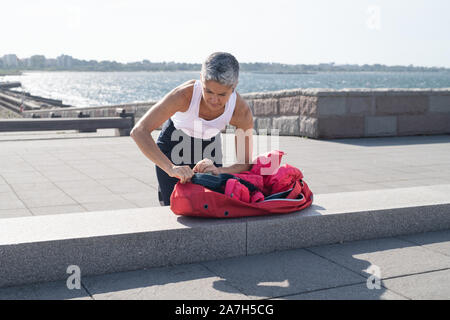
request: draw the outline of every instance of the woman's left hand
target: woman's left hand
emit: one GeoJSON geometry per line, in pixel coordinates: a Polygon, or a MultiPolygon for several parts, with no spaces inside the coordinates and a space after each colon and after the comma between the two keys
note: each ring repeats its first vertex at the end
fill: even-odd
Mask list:
{"type": "Polygon", "coordinates": [[[212,160],[205,158],[197,163],[194,167],[193,170],[194,172],[203,173],[211,173],[215,175],[216,175],[220,174],[220,170],[214,164],[212,160]]]}

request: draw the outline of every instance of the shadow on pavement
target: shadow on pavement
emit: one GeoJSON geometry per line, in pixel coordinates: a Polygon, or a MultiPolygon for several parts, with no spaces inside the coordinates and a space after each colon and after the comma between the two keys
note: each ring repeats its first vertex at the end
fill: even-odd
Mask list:
{"type": "MultiPolygon", "coordinates": [[[[388,263],[408,264],[399,257],[399,252],[388,253],[392,250],[405,249],[419,245],[413,241],[408,242],[397,238],[383,238],[285,251],[281,251],[267,254],[241,257],[183,265],[92,277],[87,277],[84,282],[88,291],[97,299],[106,299],[236,299],[236,294],[242,294],[251,299],[279,298],[286,299],[335,299],[339,300],[352,299],[404,299],[404,297],[386,289],[383,285],[383,278],[392,276],[396,269],[388,263]],[[385,255],[380,261],[387,259],[387,265],[372,265],[371,261],[375,255],[385,255]],[[120,294],[129,290],[126,296],[120,294]],[[387,267],[387,274],[383,273],[387,267]],[[215,276],[220,279],[213,280],[215,276]]],[[[450,232],[444,232],[435,237],[421,242],[429,244],[450,240],[450,232]]]]}
{"type": "Polygon", "coordinates": [[[357,146],[370,147],[397,146],[414,145],[431,144],[450,143],[450,134],[446,135],[424,135],[416,136],[394,137],[376,137],[358,138],[336,139],[326,139],[322,141],[324,141],[341,144],[345,144],[357,146]]]}

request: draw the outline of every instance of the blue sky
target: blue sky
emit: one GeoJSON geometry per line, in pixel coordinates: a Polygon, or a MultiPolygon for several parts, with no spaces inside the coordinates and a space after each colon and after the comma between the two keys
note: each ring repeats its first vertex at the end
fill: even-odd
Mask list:
{"type": "Polygon", "coordinates": [[[175,0],[153,1],[123,0],[67,0],[63,1],[47,0],[15,0],[2,3],[0,55],[14,53],[23,58],[36,54],[43,54],[50,59],[62,54],[68,54],[80,59],[111,60],[122,62],[139,61],[146,59],[153,61],[202,62],[209,53],[216,51],[226,51],[235,55],[240,62],[276,62],[294,64],[337,63],[403,65],[450,67],[450,0],[317,0],[313,1],[293,0],[226,0],[222,1],[206,0],[175,0]]]}

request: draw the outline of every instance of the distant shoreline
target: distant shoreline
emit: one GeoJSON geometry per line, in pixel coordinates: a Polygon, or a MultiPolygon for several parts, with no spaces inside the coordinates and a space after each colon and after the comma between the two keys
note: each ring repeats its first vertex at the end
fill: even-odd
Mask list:
{"type": "Polygon", "coordinates": [[[14,70],[15,71],[5,70],[0,70],[0,76],[9,76],[14,75],[12,76],[18,75],[22,75],[23,73],[22,71],[14,70]]]}
{"type": "MultiPolygon", "coordinates": [[[[325,73],[448,73],[450,70],[339,70],[301,71],[255,71],[241,70],[241,73],[264,74],[268,75],[272,74],[277,75],[311,75],[325,73]]],[[[175,73],[180,72],[193,73],[200,72],[200,70],[44,70],[46,69],[38,70],[35,69],[29,70],[24,69],[19,71],[0,71],[0,76],[18,76],[23,75],[26,73],[42,73],[40,72],[59,73],[65,72],[76,73],[78,72],[83,73],[131,73],[164,72],[175,73]]]]}

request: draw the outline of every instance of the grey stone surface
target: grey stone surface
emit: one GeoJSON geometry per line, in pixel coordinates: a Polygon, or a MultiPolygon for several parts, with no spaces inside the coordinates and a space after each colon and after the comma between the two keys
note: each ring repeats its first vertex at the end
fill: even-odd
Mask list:
{"type": "Polygon", "coordinates": [[[318,109],[317,102],[318,98],[317,97],[309,96],[302,96],[300,102],[300,115],[307,116],[317,116],[317,107],[318,109]]]}
{"type": "Polygon", "coordinates": [[[352,285],[329,289],[320,290],[308,293],[305,293],[283,297],[276,300],[408,300],[403,296],[384,288],[382,285],[380,289],[374,288],[368,290],[367,283],[362,284],[352,285]]]}
{"type": "Polygon", "coordinates": [[[448,193],[449,185],[400,189],[353,192],[337,194],[317,195],[313,206],[297,213],[240,219],[198,219],[175,216],[168,207],[160,208],[133,209],[80,213],[11,219],[3,220],[0,226],[0,250],[3,258],[0,262],[3,276],[0,285],[20,284],[29,282],[57,280],[64,276],[65,267],[72,264],[79,265],[88,275],[183,263],[254,254],[326,244],[450,228],[448,193]],[[420,194],[427,199],[415,197],[420,194]]]}
{"type": "Polygon", "coordinates": [[[397,116],[367,116],[365,126],[367,136],[395,136],[397,133],[397,116]]]}
{"type": "Polygon", "coordinates": [[[325,139],[344,138],[357,137],[363,137],[365,130],[365,120],[364,116],[346,116],[344,117],[333,117],[319,118],[318,124],[319,132],[318,137],[325,139]]]}
{"type": "Polygon", "coordinates": [[[257,117],[256,119],[255,117],[256,127],[259,133],[261,129],[262,130],[266,130],[266,132],[270,132],[270,131],[272,128],[272,118],[262,117],[257,117]]]}
{"type": "Polygon", "coordinates": [[[284,116],[282,117],[278,117],[273,119],[273,121],[272,125],[274,129],[278,129],[280,135],[287,135],[298,136],[299,134],[299,117],[297,116],[284,116]]]}
{"type": "MultiPolygon", "coordinates": [[[[80,288],[68,289],[65,279],[60,281],[41,283],[29,285],[12,287],[4,288],[0,288],[0,300],[93,300],[81,285],[80,288]]],[[[67,274],[67,278],[71,275],[67,274]]]]}
{"type": "Polygon", "coordinates": [[[248,298],[238,290],[199,264],[189,264],[180,266],[172,266],[164,268],[154,268],[146,270],[87,277],[83,278],[83,283],[94,299],[97,300],[115,299],[122,300],[130,299],[137,300],[158,300],[162,299],[169,300],[187,299],[192,300],[202,299],[215,300],[227,300],[231,299],[240,300],[248,298]]]}
{"type": "Polygon", "coordinates": [[[346,98],[347,109],[347,113],[350,115],[363,115],[370,116],[375,114],[375,109],[374,98],[370,96],[368,97],[357,97],[359,96],[351,97],[350,96],[346,98]]]}
{"type": "Polygon", "coordinates": [[[54,191],[47,190],[44,192],[36,192],[36,190],[27,192],[19,192],[17,193],[20,198],[25,205],[29,208],[41,207],[45,206],[50,202],[52,206],[73,205],[77,205],[77,201],[60,190],[52,190],[54,191]]]}
{"type": "Polygon", "coordinates": [[[429,111],[431,112],[440,113],[449,113],[450,111],[450,96],[430,96],[430,107],[429,111]]]}
{"type": "Polygon", "coordinates": [[[248,221],[247,232],[247,236],[248,246],[247,250],[248,254],[254,254],[299,248],[330,243],[335,243],[341,241],[349,241],[363,238],[370,234],[370,220],[372,217],[367,213],[361,213],[341,215],[315,216],[305,216],[314,213],[320,205],[315,205],[311,208],[300,212],[284,215],[281,217],[272,217],[264,219],[256,218],[248,221]]]}
{"type": "Polygon", "coordinates": [[[450,270],[437,271],[402,277],[398,278],[384,280],[383,282],[386,287],[407,297],[414,300],[450,300],[450,270]]]}
{"type": "Polygon", "coordinates": [[[277,115],[278,113],[278,106],[279,102],[278,99],[257,99],[253,101],[253,105],[254,115],[257,116],[277,115]]]}
{"type": "Polygon", "coordinates": [[[23,202],[19,199],[15,193],[11,192],[3,192],[5,193],[0,193],[0,210],[17,209],[24,209],[26,208],[23,202]]]}
{"type": "Polygon", "coordinates": [[[0,253],[2,257],[0,264],[2,275],[0,279],[0,286],[15,285],[41,281],[51,281],[65,278],[67,265],[78,265],[85,275],[89,275],[131,270],[142,268],[161,266],[237,256],[245,254],[245,222],[238,220],[202,220],[176,217],[168,208],[154,208],[150,209],[133,209],[102,212],[43,216],[26,218],[4,219],[0,227],[0,253]]]}
{"type": "Polygon", "coordinates": [[[389,278],[450,268],[450,257],[444,255],[421,247],[399,239],[391,238],[376,239],[317,247],[307,248],[312,252],[361,274],[367,278],[373,274],[371,270],[372,266],[379,267],[379,275],[382,280],[389,278]]]}
{"type": "Polygon", "coordinates": [[[438,252],[447,256],[450,256],[450,230],[444,230],[446,231],[427,233],[422,233],[410,235],[400,236],[398,238],[421,246],[427,249],[438,252]]]}
{"type": "Polygon", "coordinates": [[[93,300],[82,286],[80,289],[68,289],[66,285],[66,281],[58,281],[56,282],[48,282],[31,285],[14,287],[4,288],[0,288],[0,300],[93,300]]]}
{"type": "Polygon", "coordinates": [[[396,209],[395,211],[383,210],[373,214],[374,219],[373,232],[377,237],[383,237],[403,235],[407,234],[424,232],[437,231],[450,228],[450,219],[449,212],[450,209],[448,205],[432,205],[428,206],[425,206],[401,208],[396,209]]]}
{"type": "Polygon", "coordinates": [[[346,114],[346,98],[344,97],[320,97],[318,100],[318,117],[327,116],[342,115],[346,114]]]}
{"type": "Polygon", "coordinates": [[[365,279],[359,275],[315,255],[300,249],[301,250],[284,251],[270,254],[250,256],[202,263],[205,267],[224,279],[225,283],[228,283],[250,297],[257,298],[264,298],[281,296],[314,290],[358,283],[365,282],[365,279]]]}
{"type": "Polygon", "coordinates": [[[411,114],[423,114],[428,111],[429,107],[429,101],[428,96],[424,95],[413,96],[411,95],[406,95],[402,96],[400,91],[399,95],[380,96],[376,97],[376,114],[379,115],[411,114]]]}
{"type": "Polygon", "coordinates": [[[302,97],[300,96],[293,96],[295,97],[290,97],[280,98],[279,100],[279,104],[280,114],[286,115],[290,115],[290,114],[294,115],[298,115],[300,111],[301,105],[302,100],[301,102],[302,97]]]}
{"type": "MultiPolygon", "coordinates": [[[[157,182],[154,166],[140,151],[130,138],[114,137],[100,130],[97,134],[36,133],[24,135],[0,134],[0,203],[0,210],[17,210],[17,217],[28,208],[20,198],[21,191],[39,194],[42,190],[52,192],[60,190],[86,210],[91,211],[87,207],[95,208],[94,203],[104,204],[112,199],[106,197],[101,201],[85,202],[81,200],[92,200],[91,194],[101,196],[114,194],[130,203],[130,208],[160,206],[156,194],[157,182]],[[13,181],[6,179],[26,173],[31,178],[13,181]],[[53,172],[59,173],[66,170],[71,174],[59,179],[53,172]],[[87,198],[74,199],[72,195],[87,195],[87,198]],[[100,178],[94,178],[96,167],[100,173],[100,178]]],[[[305,180],[313,186],[313,193],[318,194],[326,192],[385,189],[412,187],[425,184],[450,184],[450,137],[446,135],[436,136],[402,137],[355,139],[317,140],[286,136],[279,137],[277,148],[288,152],[282,162],[293,165],[301,169],[305,175],[305,180]]],[[[316,118],[300,119],[300,130],[309,127],[314,131],[317,125],[316,118]]],[[[43,197],[39,208],[56,206],[53,202],[54,197],[43,197]]],[[[264,141],[253,146],[255,154],[269,151],[264,141]]],[[[225,163],[230,164],[235,147],[229,147],[225,155],[225,163]]],[[[123,208],[124,202],[116,198],[117,209],[123,208]]],[[[223,135],[231,138],[230,143],[234,141],[232,135],[223,135]]],[[[8,216],[13,215],[13,211],[8,211],[8,216]]]]}
{"type": "Polygon", "coordinates": [[[63,205],[59,206],[50,206],[40,207],[30,208],[31,213],[36,216],[41,215],[63,214],[66,213],[78,213],[87,211],[85,208],[79,205],[63,205]]]}
{"type": "Polygon", "coordinates": [[[411,233],[441,230],[450,228],[450,206],[447,195],[445,195],[446,185],[442,185],[441,189],[435,189],[439,186],[430,187],[410,188],[390,190],[372,190],[368,191],[324,194],[317,195],[312,206],[300,212],[277,216],[253,218],[247,222],[247,233],[248,253],[253,254],[333,243],[399,235],[411,233]],[[415,197],[417,194],[421,194],[427,199],[415,197]]]}
{"type": "Polygon", "coordinates": [[[407,237],[425,244],[421,246],[394,238],[355,242],[347,244],[293,250],[268,254],[210,261],[198,264],[191,264],[94,276],[86,276],[81,269],[82,286],[93,296],[89,298],[83,290],[68,291],[65,285],[66,280],[52,283],[45,283],[0,289],[0,299],[34,299],[38,298],[63,299],[210,299],[260,299],[264,297],[275,299],[329,299],[338,300],[355,299],[359,300],[408,299],[448,299],[449,285],[449,268],[442,269],[442,261],[438,259],[430,259],[423,251],[436,255],[435,248],[427,247],[430,243],[438,246],[441,241],[443,246],[447,242],[446,231],[412,235],[407,237]],[[348,265],[357,265],[359,270],[367,269],[376,259],[382,271],[388,266],[390,273],[397,276],[380,279],[380,288],[369,289],[367,284],[372,282],[367,273],[352,270],[348,265]],[[324,257],[316,253],[321,250],[330,253],[335,253],[340,259],[324,257]],[[417,255],[419,267],[411,266],[410,261],[417,255]],[[420,270],[431,270],[411,274],[420,270]]]}
{"type": "Polygon", "coordinates": [[[21,209],[11,209],[1,210],[0,208],[0,219],[5,218],[16,218],[20,217],[31,216],[33,215],[31,211],[29,209],[25,208],[21,209]]]}
{"type": "Polygon", "coordinates": [[[310,117],[300,116],[299,119],[299,132],[301,136],[311,137],[312,138],[316,138],[319,136],[318,125],[318,120],[319,119],[310,117]]]}
{"type": "Polygon", "coordinates": [[[421,134],[439,134],[450,133],[450,114],[445,114],[429,113],[431,114],[419,115],[398,115],[398,135],[421,134]]]}

